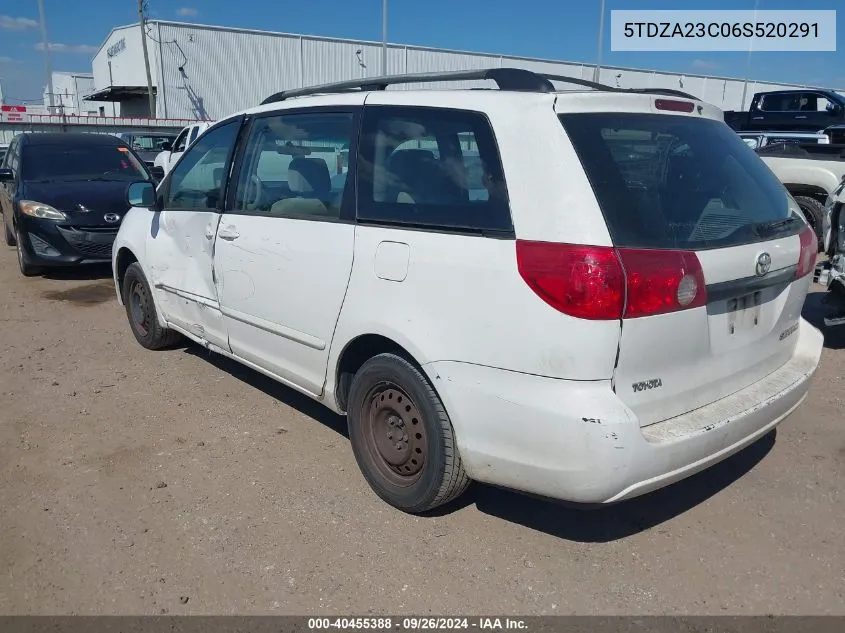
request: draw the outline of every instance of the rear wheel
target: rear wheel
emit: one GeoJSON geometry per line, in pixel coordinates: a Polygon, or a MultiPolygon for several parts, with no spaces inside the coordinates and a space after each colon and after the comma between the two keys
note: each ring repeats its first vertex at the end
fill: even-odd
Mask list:
{"type": "Polygon", "coordinates": [[[798,196],[794,199],[801,209],[807,221],[811,226],[816,234],[820,249],[823,248],[823,241],[824,237],[822,233],[823,229],[823,220],[825,212],[824,205],[813,198],[805,196],[798,196]]]}
{"type": "Polygon", "coordinates": [[[4,236],[6,245],[11,246],[16,246],[16,239],[9,222],[7,221],[5,212],[3,214],[4,236]]]}
{"type": "Polygon", "coordinates": [[[440,399],[424,375],[410,362],[394,354],[380,354],[365,362],[355,375],[350,390],[348,411],[349,435],[357,463],[369,485],[386,502],[405,512],[420,513],[444,504],[459,496],[471,483],[463,468],[452,425],[440,399]]]}
{"type": "Polygon", "coordinates": [[[18,229],[15,233],[15,240],[17,248],[17,257],[20,271],[22,275],[29,277],[36,276],[41,273],[41,268],[33,265],[28,262],[28,258],[23,246],[24,242],[23,236],[18,229]]]}
{"type": "Polygon", "coordinates": [[[180,337],[179,333],[163,327],[159,324],[151,291],[148,283],[139,264],[135,261],[128,268],[125,274],[123,284],[123,299],[127,315],[132,332],[139,344],[148,349],[157,350],[169,347],[176,343],[180,337]]]}

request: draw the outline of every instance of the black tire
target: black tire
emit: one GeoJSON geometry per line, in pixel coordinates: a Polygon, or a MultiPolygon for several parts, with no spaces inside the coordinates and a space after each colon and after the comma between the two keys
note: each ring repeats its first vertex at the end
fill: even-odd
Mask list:
{"type": "Polygon", "coordinates": [[[824,205],[815,199],[807,196],[798,196],[794,198],[798,204],[805,217],[810,224],[817,236],[820,250],[823,248],[823,242],[824,238],[823,231],[823,221],[825,213],[824,205]]]}
{"type": "Polygon", "coordinates": [[[147,349],[158,350],[173,346],[181,338],[179,333],[161,326],[156,315],[153,295],[140,265],[135,261],[128,268],[125,274],[122,287],[124,304],[128,320],[133,334],[140,345],[147,349]]]}
{"type": "Polygon", "coordinates": [[[386,502],[402,511],[415,514],[427,511],[453,500],[466,490],[470,481],[463,467],[450,420],[439,397],[427,379],[413,364],[396,354],[380,354],[366,361],[354,376],[350,389],[348,411],[349,434],[353,451],[361,472],[375,493],[386,502]]]}
{"type": "Polygon", "coordinates": [[[33,265],[28,262],[26,253],[23,247],[24,242],[22,234],[18,231],[16,231],[15,236],[17,256],[19,267],[21,274],[27,277],[31,277],[39,275],[42,271],[42,268],[33,265]]]}
{"type": "Polygon", "coordinates": [[[3,214],[4,236],[6,245],[11,246],[16,246],[16,241],[14,233],[12,231],[10,224],[7,220],[5,212],[3,214]]]}

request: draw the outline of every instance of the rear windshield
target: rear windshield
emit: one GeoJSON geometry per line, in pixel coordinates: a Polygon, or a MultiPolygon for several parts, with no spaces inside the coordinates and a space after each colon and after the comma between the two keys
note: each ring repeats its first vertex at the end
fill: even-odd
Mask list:
{"type": "Polygon", "coordinates": [[[603,212],[614,244],[621,247],[694,250],[751,243],[799,232],[803,223],[791,208],[786,190],[769,169],[735,132],[722,122],[683,116],[627,113],[579,113],[559,116],[573,143],[603,212]]]}
{"type": "Polygon", "coordinates": [[[23,162],[22,175],[26,181],[46,180],[104,180],[127,181],[145,180],[149,176],[143,166],[125,146],[97,144],[88,146],[42,145],[27,146],[23,152],[23,162]]]}

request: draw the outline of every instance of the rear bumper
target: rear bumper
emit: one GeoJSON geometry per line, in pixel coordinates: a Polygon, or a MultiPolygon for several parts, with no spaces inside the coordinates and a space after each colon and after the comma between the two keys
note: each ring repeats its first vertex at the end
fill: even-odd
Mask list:
{"type": "Polygon", "coordinates": [[[634,415],[614,394],[608,381],[567,381],[448,361],[424,366],[443,400],[455,428],[459,449],[469,476],[476,480],[559,499],[583,503],[611,503],[642,495],[692,475],[730,456],[768,433],[803,401],[819,362],[823,343],[822,333],[802,319],[794,355],[790,361],[764,379],[724,399],[674,418],[642,428],[634,415]]]}

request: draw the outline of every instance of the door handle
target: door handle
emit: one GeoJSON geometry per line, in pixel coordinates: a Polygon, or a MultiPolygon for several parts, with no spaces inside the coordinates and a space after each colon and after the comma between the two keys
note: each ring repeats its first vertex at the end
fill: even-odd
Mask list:
{"type": "Polygon", "coordinates": [[[208,240],[212,240],[214,237],[214,228],[212,224],[208,224],[206,227],[205,231],[205,235],[208,240]]]}
{"type": "Polygon", "coordinates": [[[239,234],[234,226],[229,226],[220,229],[217,234],[219,238],[229,241],[236,240],[239,236],[239,234]]]}
{"type": "Polygon", "coordinates": [[[797,115],[793,118],[798,119],[807,119],[807,116],[805,115],[797,115]]]}

